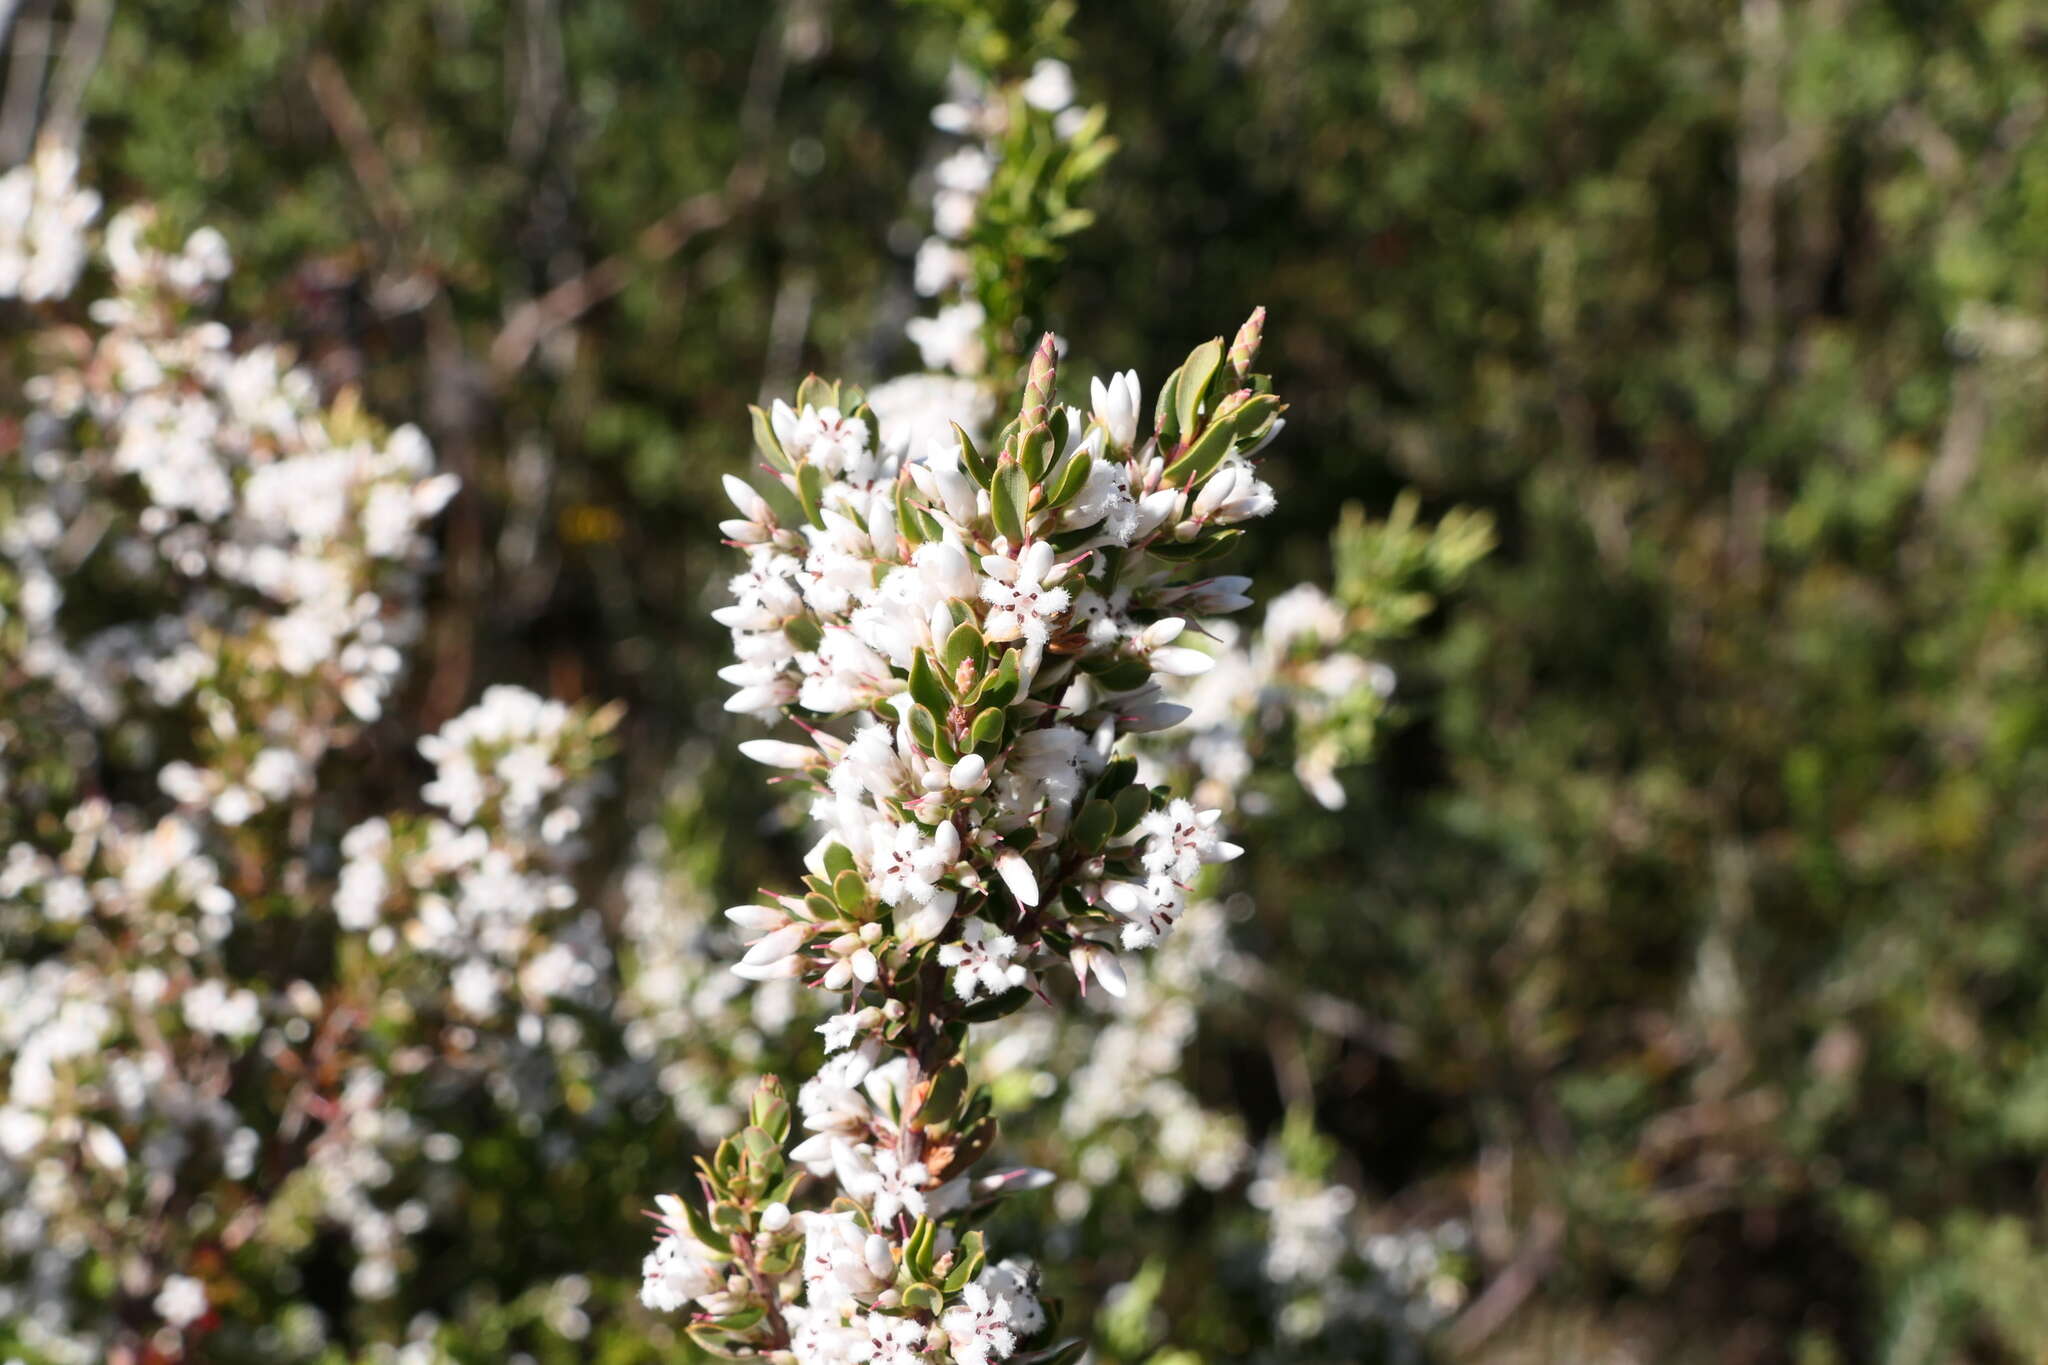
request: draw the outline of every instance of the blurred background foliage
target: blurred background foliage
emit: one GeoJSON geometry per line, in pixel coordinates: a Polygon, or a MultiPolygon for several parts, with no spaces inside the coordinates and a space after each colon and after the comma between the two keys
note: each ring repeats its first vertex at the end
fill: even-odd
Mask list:
{"type": "MultiPolygon", "coordinates": [[[[2038,930],[2048,869],[2048,470],[2042,376],[2048,269],[2048,12],[2029,0],[1551,0],[1426,4],[1403,0],[1138,0],[1079,9],[1066,56],[1122,146],[1039,319],[1074,343],[1073,375],[1132,365],[1150,377],[1260,302],[1271,308],[1264,359],[1294,404],[1268,473],[1281,509],[1237,561],[1268,591],[1329,573],[1328,534],[1347,499],[1384,512],[1398,488],[1492,512],[1503,542],[1422,638],[1393,651],[1404,707],[1341,813],[1323,814],[1277,771],[1243,837],[1253,910],[1237,934],[1274,980],[1355,1004],[1351,1027],[1310,1029],[1251,1007],[1209,1015],[1188,1069],[1204,1099],[1263,1136],[1304,1105],[1335,1144],[1322,1157],[1386,1210],[1470,1219],[1478,1292],[1435,1349],[1480,1360],[2001,1361],[2048,1356],[2038,1284],[2048,1267],[2048,951],[2038,930]]],[[[87,164],[113,202],[146,196],[234,242],[237,312],[385,414],[420,419],[466,488],[450,515],[432,636],[390,751],[497,680],[629,704],[609,834],[616,852],[680,788],[670,839],[722,898],[746,893],[799,847],[722,737],[716,479],[745,458],[745,405],[815,370],[871,381],[915,364],[901,338],[938,100],[960,24],[945,8],[794,0],[746,6],[550,0],[159,0],[116,6],[84,108],[87,164]]],[[[469,1147],[469,1235],[428,1251],[399,1305],[449,1315],[479,1358],[640,1360],[649,1338],[631,1310],[578,1346],[523,1328],[522,1287],[573,1269],[631,1278],[642,1244],[627,1211],[685,1167],[689,1138],[664,1114],[613,1115],[593,1129],[560,1115],[469,1147]]],[[[1222,1194],[1165,1216],[1109,1210],[1100,1255],[1059,1264],[1082,1303],[1131,1281],[1105,1321],[1103,1359],[1232,1360],[1247,1350],[1222,1194]]],[[[73,7],[26,0],[15,24],[60,31],[73,7]]]]}

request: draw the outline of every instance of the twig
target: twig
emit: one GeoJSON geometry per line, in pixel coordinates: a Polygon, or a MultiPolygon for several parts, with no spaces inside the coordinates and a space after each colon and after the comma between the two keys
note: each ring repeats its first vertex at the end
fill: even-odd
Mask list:
{"type": "Polygon", "coordinates": [[[1565,1218],[1556,1209],[1547,1207],[1536,1210],[1527,1240],[1516,1257],[1458,1317],[1447,1333],[1447,1343],[1453,1355],[1468,1355],[1500,1328],[1540,1285],[1555,1265],[1565,1230],[1565,1218]]]}
{"type": "Polygon", "coordinates": [[[394,240],[402,239],[412,217],[397,187],[396,179],[373,134],[365,114],[338,65],[325,52],[312,54],[307,63],[306,79],[317,104],[348,159],[380,228],[394,240]]]}
{"type": "Polygon", "coordinates": [[[68,31],[52,77],[49,110],[44,122],[48,135],[66,144],[75,143],[82,128],[82,109],[85,92],[104,50],[113,15],[113,0],[82,0],[68,31]]]}
{"type": "Polygon", "coordinates": [[[1375,1020],[1356,1004],[1332,995],[1302,987],[1296,982],[1278,980],[1260,961],[1234,954],[1225,971],[1238,988],[1292,1011],[1300,1020],[1322,1033],[1361,1043],[1386,1057],[1398,1059],[1413,1055],[1414,1038],[1401,1027],[1375,1020]]]}
{"type": "Polygon", "coordinates": [[[0,0],[0,48],[4,48],[15,18],[20,8],[20,0],[0,0]]]}
{"type": "Polygon", "coordinates": [[[51,49],[52,22],[45,7],[40,11],[20,14],[11,45],[4,97],[0,99],[0,168],[26,161],[33,144],[41,105],[44,77],[51,49]]]}
{"type": "Polygon", "coordinates": [[[490,349],[490,369],[501,378],[521,369],[544,338],[623,290],[640,267],[668,259],[699,234],[726,225],[742,207],[750,206],[760,192],[760,177],[748,168],[736,168],[723,189],[692,195],[639,233],[632,248],[613,254],[519,308],[499,332],[490,349]]]}
{"type": "Polygon", "coordinates": [[[516,309],[490,347],[490,369],[501,381],[520,370],[547,337],[622,291],[641,268],[668,260],[699,234],[722,227],[753,206],[767,188],[762,162],[787,65],[784,35],[789,7],[784,4],[768,22],[759,41],[739,116],[740,151],[722,187],[685,198],[639,233],[630,247],[616,252],[516,309]]]}

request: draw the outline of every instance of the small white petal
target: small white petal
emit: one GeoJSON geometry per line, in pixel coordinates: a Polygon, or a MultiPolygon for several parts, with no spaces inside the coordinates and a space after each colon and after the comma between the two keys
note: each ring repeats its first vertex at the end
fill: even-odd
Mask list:
{"type": "Polygon", "coordinates": [[[1039,889],[1035,876],[1026,860],[1013,850],[1000,855],[997,861],[997,871],[1008,888],[1019,903],[1026,906],[1036,906],[1039,902],[1039,889]]]}
{"type": "Polygon", "coordinates": [[[741,959],[746,966],[763,966],[788,957],[804,944],[810,933],[809,926],[799,923],[792,923],[770,933],[752,945],[741,959]]]}
{"type": "Polygon", "coordinates": [[[1209,672],[1215,665],[1215,660],[1212,656],[1193,649],[1175,646],[1154,650],[1149,656],[1149,661],[1154,671],[1170,676],[1193,677],[1209,672]]]}
{"type": "Polygon", "coordinates": [[[743,756],[763,765],[786,769],[800,769],[809,767],[821,761],[821,757],[815,749],[807,745],[775,740],[754,740],[741,743],[738,747],[743,756]]]}

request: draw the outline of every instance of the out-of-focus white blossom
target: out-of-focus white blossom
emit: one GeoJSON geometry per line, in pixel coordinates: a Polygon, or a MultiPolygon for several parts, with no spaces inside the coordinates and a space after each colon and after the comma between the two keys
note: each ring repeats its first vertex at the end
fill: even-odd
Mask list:
{"type": "Polygon", "coordinates": [[[47,140],[39,146],[31,160],[0,175],[0,298],[17,297],[33,303],[62,298],[70,293],[90,256],[89,228],[102,205],[98,194],[77,184],[78,159],[74,149],[47,140]]]}

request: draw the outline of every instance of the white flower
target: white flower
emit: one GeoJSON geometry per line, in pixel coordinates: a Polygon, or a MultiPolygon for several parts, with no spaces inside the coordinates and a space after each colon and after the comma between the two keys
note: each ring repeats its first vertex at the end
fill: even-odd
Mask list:
{"type": "Polygon", "coordinates": [[[886,381],[868,392],[867,400],[878,421],[884,449],[900,457],[922,458],[936,447],[945,454],[947,468],[951,468],[952,426],[957,424],[978,441],[994,413],[994,400],[985,386],[973,380],[942,374],[908,374],[886,381]]]}
{"type": "Polygon", "coordinates": [[[208,1310],[208,1298],[203,1283],[194,1277],[174,1274],[166,1278],[152,1304],[158,1315],[173,1327],[181,1329],[199,1320],[208,1310]]]}
{"type": "Polygon", "coordinates": [[[1053,546],[1048,541],[1038,541],[1028,546],[1016,560],[998,555],[983,555],[982,566],[988,576],[981,586],[981,595],[993,608],[983,628],[989,641],[1008,641],[1020,639],[1042,647],[1049,639],[1051,629],[1068,610],[1073,599],[1069,590],[1054,585],[1066,574],[1065,566],[1055,566],[1053,546]]]}
{"type": "Polygon", "coordinates": [[[878,1313],[868,1313],[865,1318],[868,1335],[867,1354],[862,1358],[870,1365],[927,1365],[931,1358],[925,1351],[927,1330],[915,1320],[878,1313]]]}
{"type": "Polygon", "coordinates": [[[925,297],[935,297],[967,280],[971,263],[968,254],[942,235],[925,239],[919,247],[913,262],[913,281],[916,292],[925,297]]]}
{"type": "Polygon", "coordinates": [[[19,297],[32,302],[61,298],[72,290],[88,257],[86,230],[101,208],[98,194],[76,187],[78,159],[74,151],[51,139],[39,145],[32,160],[0,175],[0,297],[19,297]]]}
{"type": "Polygon", "coordinates": [[[813,1307],[848,1301],[867,1303],[894,1283],[896,1271],[887,1238],[864,1231],[851,1213],[804,1213],[801,1217],[805,1236],[802,1271],[813,1307]]]}
{"type": "Polygon", "coordinates": [[[1233,860],[1243,852],[1239,847],[1221,840],[1215,829],[1221,817],[1220,810],[1196,811],[1190,802],[1176,798],[1165,809],[1148,814],[1140,823],[1139,830],[1147,838],[1142,860],[1149,872],[1166,875],[1183,884],[1191,883],[1202,865],[1233,860]]]}
{"type": "Polygon", "coordinates": [[[934,318],[914,318],[905,324],[906,336],[918,347],[923,364],[928,368],[949,370],[962,375],[977,375],[986,364],[986,346],[980,333],[987,319],[984,309],[978,302],[967,301],[946,306],[934,318]]]}
{"type": "Polygon", "coordinates": [[[989,154],[979,147],[965,146],[955,151],[937,165],[933,173],[938,184],[947,189],[977,194],[985,190],[990,182],[995,164],[989,154]]]}
{"type": "Polygon", "coordinates": [[[831,1016],[815,1030],[823,1036],[827,1052],[839,1052],[851,1046],[864,1033],[876,1027],[882,1017],[879,1008],[868,1007],[831,1016]]]}
{"type": "Polygon", "coordinates": [[[807,404],[799,414],[778,399],[772,409],[771,425],[786,454],[793,460],[807,460],[818,465],[826,473],[861,485],[872,481],[876,472],[875,452],[869,449],[869,431],[866,424],[832,407],[815,408],[807,404]]]}
{"type": "Polygon", "coordinates": [[[656,1246],[643,1260],[642,1302],[654,1311],[673,1312],[692,1300],[701,1300],[724,1292],[723,1258],[717,1258],[690,1232],[681,1201],[671,1194],[657,1196],[661,1229],[656,1246]]]}
{"type": "Polygon", "coordinates": [[[188,1026],[198,1031],[232,1039],[243,1039],[254,1035],[260,1026],[259,1002],[253,992],[245,989],[231,990],[218,980],[208,979],[199,982],[184,995],[181,1010],[188,1026]]]}
{"type": "Polygon", "coordinates": [[[930,1174],[922,1162],[902,1162],[892,1149],[876,1149],[870,1145],[841,1142],[833,1146],[833,1171],[844,1191],[867,1205],[877,1224],[886,1224],[904,1212],[914,1219],[927,1213],[926,1187],[930,1182],[930,1174]]]}
{"type": "Polygon", "coordinates": [[[1073,103],[1075,98],[1075,86],[1070,68],[1064,62],[1049,58],[1040,58],[1034,65],[1030,76],[1023,86],[1024,99],[1033,107],[1043,112],[1058,113],[1073,103]]]}
{"type": "Polygon", "coordinates": [[[1013,960],[1020,950],[1014,937],[994,931],[984,920],[972,919],[966,924],[961,940],[941,946],[939,960],[943,966],[953,969],[953,988],[962,999],[972,1001],[980,992],[994,996],[1023,985],[1028,978],[1028,969],[1013,960]]]}
{"type": "Polygon", "coordinates": [[[1127,454],[1136,442],[1141,405],[1141,385],[1135,369],[1113,374],[1106,384],[1101,378],[1091,378],[1091,400],[1093,417],[1103,426],[1113,450],[1127,454]]]}
{"type": "Polygon", "coordinates": [[[1081,491],[1060,510],[1060,526],[1068,531],[1101,525],[1101,541],[1116,545],[1129,545],[1138,520],[1138,503],[1131,493],[1129,468],[1121,462],[1097,458],[1093,461],[1081,491]]]}
{"type": "Polygon", "coordinates": [[[949,823],[940,824],[931,836],[926,836],[915,823],[904,822],[873,853],[871,879],[876,894],[889,906],[898,906],[906,900],[922,903],[930,901],[938,890],[937,883],[959,854],[958,831],[949,823]]]}

